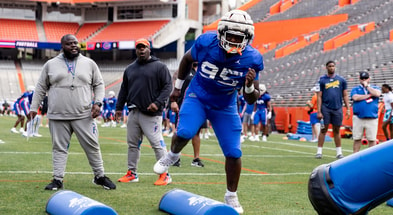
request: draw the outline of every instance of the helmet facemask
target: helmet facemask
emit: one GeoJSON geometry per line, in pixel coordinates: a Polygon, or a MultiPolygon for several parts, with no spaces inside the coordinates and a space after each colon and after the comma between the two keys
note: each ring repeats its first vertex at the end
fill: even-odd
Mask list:
{"type": "Polygon", "coordinates": [[[218,25],[218,34],[217,36],[220,41],[220,46],[229,53],[234,54],[242,54],[242,52],[246,47],[252,40],[254,36],[254,29],[253,22],[250,17],[246,12],[238,10],[234,10],[225,14],[221,19],[218,25]]]}
{"type": "Polygon", "coordinates": [[[228,53],[232,53],[233,54],[237,53],[242,54],[240,53],[244,50],[248,43],[248,40],[243,32],[235,31],[228,30],[228,31],[223,32],[223,35],[221,35],[220,42],[221,47],[225,49],[228,53]]]}

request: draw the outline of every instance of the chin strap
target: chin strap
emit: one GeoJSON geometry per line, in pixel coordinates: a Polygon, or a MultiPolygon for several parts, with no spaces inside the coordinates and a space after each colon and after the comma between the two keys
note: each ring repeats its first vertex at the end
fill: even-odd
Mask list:
{"type": "Polygon", "coordinates": [[[227,53],[231,53],[233,50],[237,50],[235,51],[240,55],[242,55],[242,49],[240,48],[233,47],[231,48],[227,51],[227,53]]]}

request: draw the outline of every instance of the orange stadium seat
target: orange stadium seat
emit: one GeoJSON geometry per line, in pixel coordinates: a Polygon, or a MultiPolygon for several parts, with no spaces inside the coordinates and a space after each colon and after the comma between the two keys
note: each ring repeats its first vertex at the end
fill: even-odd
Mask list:
{"type": "Polygon", "coordinates": [[[31,20],[22,20],[4,19],[0,19],[0,39],[5,40],[13,40],[34,41],[38,41],[38,34],[35,21],[31,20]]]}
{"type": "Polygon", "coordinates": [[[76,38],[77,37],[79,41],[82,41],[86,39],[101,28],[107,23],[84,23],[79,29],[76,34],[76,38]]]}
{"type": "Polygon", "coordinates": [[[63,22],[54,22],[44,21],[43,24],[46,36],[48,42],[59,42],[62,36],[66,34],[75,34],[77,31],[79,27],[79,24],[77,23],[63,22]]]}
{"type": "Polygon", "coordinates": [[[135,40],[142,37],[146,38],[150,37],[156,33],[160,29],[170,21],[168,20],[160,20],[158,21],[148,21],[126,22],[121,22],[113,23],[104,29],[91,39],[89,41],[99,42],[108,41],[124,41],[135,40]]]}

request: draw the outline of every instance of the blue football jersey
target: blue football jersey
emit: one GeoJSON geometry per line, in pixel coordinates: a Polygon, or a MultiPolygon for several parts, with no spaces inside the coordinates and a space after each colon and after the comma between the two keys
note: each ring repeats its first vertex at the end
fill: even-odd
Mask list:
{"type": "Polygon", "coordinates": [[[264,94],[258,98],[257,102],[256,100],[257,110],[259,110],[266,109],[267,107],[267,103],[271,100],[271,96],[267,93],[264,94]]]}
{"type": "MultiPolygon", "coordinates": [[[[199,36],[195,42],[191,49],[191,54],[193,59],[198,62],[198,68],[194,78],[189,85],[194,89],[194,93],[199,97],[204,96],[207,94],[217,95],[228,95],[226,96],[218,97],[222,100],[229,99],[236,99],[236,96],[227,96],[235,93],[242,88],[245,82],[245,77],[249,69],[250,68],[254,69],[257,74],[255,80],[258,80],[260,71],[264,70],[263,58],[261,54],[255,49],[248,45],[243,51],[242,55],[236,54],[227,58],[226,51],[219,46],[219,41],[217,38],[217,34],[213,32],[209,32],[199,36]],[[200,94],[199,92],[205,92],[200,94]]],[[[211,101],[217,103],[220,101],[211,101]]],[[[215,100],[217,97],[213,96],[215,100]]]]}
{"type": "Polygon", "coordinates": [[[112,111],[116,110],[116,105],[117,101],[116,97],[110,97],[112,98],[107,98],[108,110],[112,111]]]}

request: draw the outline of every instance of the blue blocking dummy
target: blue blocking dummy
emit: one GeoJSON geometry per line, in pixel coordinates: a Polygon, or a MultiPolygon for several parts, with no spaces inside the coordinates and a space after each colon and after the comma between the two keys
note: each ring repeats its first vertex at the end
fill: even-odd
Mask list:
{"type": "Polygon", "coordinates": [[[183,190],[177,189],[173,189],[164,194],[160,201],[159,205],[159,209],[173,215],[234,215],[238,215],[235,209],[221,202],[201,196],[183,190]]]}
{"type": "Polygon", "coordinates": [[[51,215],[117,215],[116,211],[112,209],[112,208],[94,200],[69,190],[65,190],[63,191],[59,191],[53,194],[48,201],[46,207],[46,212],[51,215]]]}
{"type": "Polygon", "coordinates": [[[393,197],[393,140],[392,140],[364,150],[328,164],[324,164],[314,169],[310,176],[308,186],[308,196],[315,210],[321,215],[339,215],[344,214],[361,215],[366,214],[372,209],[393,197]]]}

